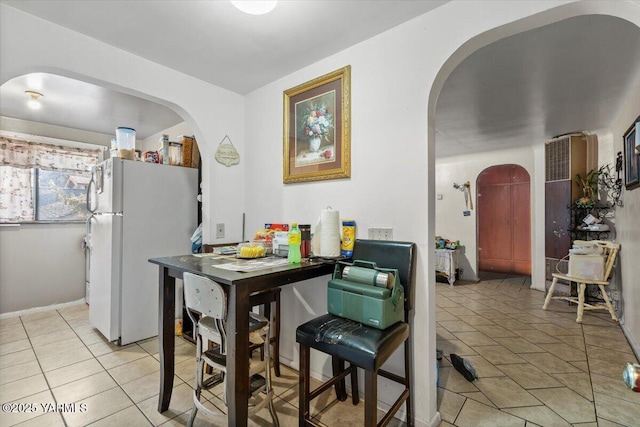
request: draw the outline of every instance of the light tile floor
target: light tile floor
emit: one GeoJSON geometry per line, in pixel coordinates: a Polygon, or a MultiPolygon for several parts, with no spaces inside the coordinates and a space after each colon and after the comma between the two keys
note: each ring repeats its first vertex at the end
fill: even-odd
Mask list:
{"type": "Polygon", "coordinates": [[[458,281],[453,287],[438,282],[436,291],[437,347],[444,351],[445,358],[441,361],[438,406],[443,421],[441,426],[477,427],[484,426],[640,426],[640,393],[635,393],[626,387],[621,377],[626,363],[637,361],[618,323],[613,322],[606,311],[585,312],[582,324],[575,323],[576,306],[555,299],[547,312],[542,309],[544,293],[530,289],[530,277],[481,272],[481,281],[477,283],[458,281]],[[468,382],[451,364],[450,353],[456,354],[472,362],[479,376],[475,382],[468,382]]]}
{"type": "MultiPolygon", "coordinates": [[[[575,307],[556,301],[548,312],[541,310],[543,293],[529,289],[528,278],[494,274],[477,284],[458,281],[454,287],[437,283],[437,345],[446,354],[441,363],[438,407],[445,426],[598,426],[637,425],[640,418],[640,393],[634,393],[624,386],[620,375],[625,364],[636,360],[619,326],[608,319],[604,312],[586,312],[583,325],[575,324],[575,307]],[[466,358],[474,364],[480,378],[471,384],[452,367],[449,356],[452,352],[466,358]]],[[[87,305],[0,320],[0,402],[22,404],[13,406],[21,412],[0,412],[0,426],[43,426],[184,426],[192,406],[191,392],[195,377],[194,346],[181,338],[176,338],[176,365],[173,395],[169,410],[161,414],[156,411],[159,377],[158,346],[156,338],[121,347],[109,343],[89,324],[87,305]]],[[[312,402],[312,416],[323,426],[358,425],[362,423],[364,405],[352,406],[350,402],[338,402],[331,390],[312,402]]],[[[297,415],[298,399],[296,371],[283,366],[281,378],[274,378],[275,404],[282,427],[298,425],[297,415]]],[[[269,426],[270,418],[266,409],[250,419],[251,426],[269,426]]],[[[221,406],[219,386],[204,395],[211,405],[221,406]]],[[[198,416],[196,426],[212,425],[207,418],[198,416]]],[[[396,421],[391,426],[405,425],[396,421]]]]}
{"type": "MultiPolygon", "coordinates": [[[[182,338],[176,337],[174,388],[169,410],[163,413],[157,413],[159,370],[157,337],[121,347],[108,342],[89,324],[87,304],[13,318],[0,320],[0,403],[15,403],[9,407],[17,412],[7,412],[5,405],[0,415],[0,426],[141,426],[185,426],[193,406],[192,389],[195,380],[195,346],[182,338]]],[[[363,403],[356,407],[337,401],[334,392],[330,389],[312,402],[311,412],[316,421],[322,426],[351,425],[363,419],[363,403]]],[[[277,397],[274,401],[281,427],[298,426],[298,372],[282,365],[282,377],[273,377],[274,390],[277,397]]],[[[203,394],[209,404],[225,410],[221,398],[223,389],[220,385],[203,394]]],[[[250,419],[249,426],[271,426],[270,416],[266,408],[250,419]]],[[[212,420],[200,413],[196,419],[196,426],[212,425],[212,420]]],[[[319,383],[312,381],[312,387],[317,387],[319,383]]]]}

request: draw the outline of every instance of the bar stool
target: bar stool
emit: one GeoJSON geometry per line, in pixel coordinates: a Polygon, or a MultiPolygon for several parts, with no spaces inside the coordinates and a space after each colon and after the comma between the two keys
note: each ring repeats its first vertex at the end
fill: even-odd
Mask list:
{"type": "Polygon", "coordinates": [[[296,333],[296,341],[300,344],[299,419],[299,426],[313,426],[317,425],[310,419],[310,401],[332,386],[336,385],[336,392],[340,400],[345,400],[344,380],[347,375],[351,375],[353,405],[359,402],[358,393],[357,370],[358,366],[365,371],[365,415],[364,426],[369,427],[386,425],[406,402],[407,426],[413,426],[414,422],[411,400],[411,352],[412,346],[409,321],[413,304],[416,243],[373,240],[356,240],[353,253],[353,260],[373,261],[380,267],[398,269],[400,283],[404,286],[404,298],[405,314],[404,321],[395,324],[384,330],[375,329],[350,320],[327,314],[316,318],[298,327],[296,333]],[[314,390],[310,390],[310,348],[312,348],[332,356],[334,370],[333,377],[314,390]],[[403,385],[404,389],[387,413],[377,424],[377,387],[378,375],[403,385]],[[384,364],[403,343],[404,345],[404,377],[381,369],[384,364]],[[349,367],[344,369],[345,361],[349,363],[349,367]]]}
{"type": "MultiPolygon", "coordinates": [[[[226,414],[206,407],[200,402],[201,390],[208,389],[226,380],[226,319],[227,313],[226,294],[219,284],[207,278],[190,273],[184,273],[185,304],[190,310],[189,315],[194,323],[196,332],[196,377],[197,385],[193,392],[193,400],[194,406],[186,426],[192,426],[198,412],[201,411],[210,417],[226,419],[226,414]],[[205,380],[204,375],[205,364],[214,368],[219,372],[205,380]],[[191,310],[199,311],[203,315],[198,319],[192,314],[191,310]]],[[[267,319],[254,313],[250,313],[249,320],[249,338],[252,342],[265,343],[265,360],[258,362],[249,359],[249,385],[251,397],[249,401],[249,413],[256,413],[267,405],[271,415],[273,426],[278,426],[279,422],[273,403],[274,393],[271,383],[269,350],[270,346],[266,344],[270,337],[270,324],[267,319]]],[[[223,402],[226,403],[226,385],[224,389],[223,402]]]]}
{"type": "MultiPolygon", "coordinates": [[[[272,357],[275,376],[280,378],[279,339],[281,327],[280,323],[281,309],[281,288],[276,288],[263,291],[260,291],[250,295],[250,302],[252,307],[263,305],[264,309],[264,316],[271,322],[276,324],[272,327],[272,334],[270,339],[273,349],[272,357]],[[275,303],[275,312],[272,319],[271,303],[275,303]]],[[[264,346],[255,344],[250,346],[250,351],[260,348],[261,357],[264,361],[264,346]]]]}

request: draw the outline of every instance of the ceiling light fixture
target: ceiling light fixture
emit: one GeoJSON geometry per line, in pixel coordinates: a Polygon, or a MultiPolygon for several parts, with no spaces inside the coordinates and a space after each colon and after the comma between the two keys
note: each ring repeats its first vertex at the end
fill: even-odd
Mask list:
{"type": "Polygon", "coordinates": [[[231,3],[237,8],[243,12],[254,15],[261,15],[266,14],[272,11],[276,6],[278,0],[230,0],[231,3]]]}
{"type": "Polygon", "coordinates": [[[40,109],[41,107],[39,100],[40,97],[45,96],[41,93],[29,90],[28,90],[24,92],[32,98],[27,102],[28,106],[33,109],[40,109]]]}

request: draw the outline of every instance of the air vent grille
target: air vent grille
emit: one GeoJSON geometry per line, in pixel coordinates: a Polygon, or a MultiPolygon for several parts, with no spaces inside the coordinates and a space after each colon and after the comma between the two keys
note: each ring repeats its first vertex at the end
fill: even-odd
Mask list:
{"type": "Polygon", "coordinates": [[[570,138],[566,137],[546,144],[545,149],[545,181],[549,182],[553,181],[566,180],[570,179],[570,138]]]}

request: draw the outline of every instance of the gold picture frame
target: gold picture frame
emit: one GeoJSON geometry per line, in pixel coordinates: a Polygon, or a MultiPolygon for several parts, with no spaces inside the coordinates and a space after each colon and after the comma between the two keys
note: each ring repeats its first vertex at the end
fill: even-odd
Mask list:
{"type": "Polygon", "coordinates": [[[283,180],[285,184],[290,183],[349,178],[351,173],[350,152],[350,65],[342,68],[290,89],[284,92],[284,127],[283,180]]]}

